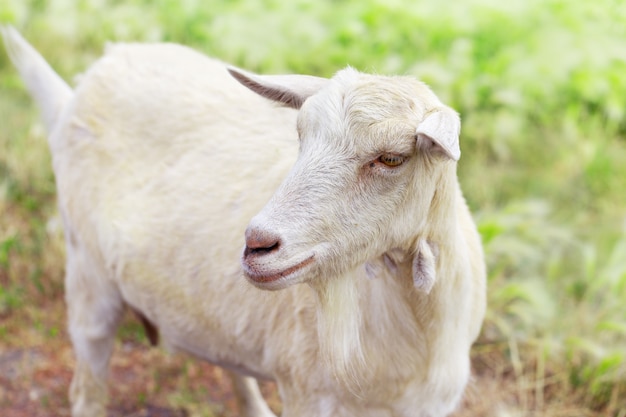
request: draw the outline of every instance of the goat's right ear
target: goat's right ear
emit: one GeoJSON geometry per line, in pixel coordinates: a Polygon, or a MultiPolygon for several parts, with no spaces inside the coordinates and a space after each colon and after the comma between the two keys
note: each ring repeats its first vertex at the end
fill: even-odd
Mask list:
{"type": "Polygon", "coordinates": [[[307,98],[313,95],[326,86],[329,81],[329,79],[305,75],[255,75],[232,67],[227,69],[231,75],[242,84],[256,93],[271,100],[279,102],[289,107],[299,109],[307,98]]]}

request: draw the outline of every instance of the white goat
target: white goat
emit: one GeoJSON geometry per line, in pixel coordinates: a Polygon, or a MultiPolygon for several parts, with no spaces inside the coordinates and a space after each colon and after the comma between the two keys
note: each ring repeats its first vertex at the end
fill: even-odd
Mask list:
{"type": "MultiPolygon", "coordinates": [[[[407,77],[381,77],[345,69],[329,80],[303,76],[257,76],[231,69],[231,78],[224,64],[175,44],[112,45],[72,91],[13,28],[2,30],[11,57],[41,107],[47,125],[67,243],[66,285],[70,333],[78,361],[70,392],[73,416],[104,416],[106,407],[106,371],[120,314],[126,304],[158,328],[168,345],[248,376],[277,380],[285,416],[384,417],[445,416],[458,404],[470,373],[469,350],[479,331],[485,308],[485,274],[480,240],[456,180],[459,120],[425,85],[407,77]],[[243,280],[244,274],[256,287],[281,291],[262,291],[243,280]],[[245,231],[243,275],[240,261],[245,231]],[[287,105],[280,108],[262,96],[287,105]]],[[[271,416],[252,377],[234,377],[245,416],[271,416]]]]}

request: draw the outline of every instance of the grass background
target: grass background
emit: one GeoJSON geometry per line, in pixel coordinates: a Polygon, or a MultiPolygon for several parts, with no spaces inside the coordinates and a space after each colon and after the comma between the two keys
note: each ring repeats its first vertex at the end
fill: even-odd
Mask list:
{"type": "MultiPolygon", "coordinates": [[[[502,378],[510,395],[502,400],[518,415],[564,415],[564,404],[572,415],[626,416],[626,23],[626,3],[619,0],[572,2],[560,0],[473,0],[450,2],[419,0],[316,1],[242,0],[229,1],[171,0],[0,0],[0,22],[13,23],[68,81],[101,55],[105,41],[169,41],[181,43],[253,71],[268,73],[294,72],[328,76],[347,65],[369,72],[413,75],[427,82],[442,100],[460,112],[463,120],[459,177],[482,234],[489,267],[489,309],[483,333],[475,349],[475,365],[481,374],[502,378]]],[[[62,324],[46,325],[36,309],[63,298],[63,251],[53,181],[44,132],[33,104],[5,54],[0,53],[0,352],[27,343],[16,334],[24,323],[41,343],[66,333],[62,324]]],[[[121,336],[141,338],[138,329],[127,323],[121,336]]]]}

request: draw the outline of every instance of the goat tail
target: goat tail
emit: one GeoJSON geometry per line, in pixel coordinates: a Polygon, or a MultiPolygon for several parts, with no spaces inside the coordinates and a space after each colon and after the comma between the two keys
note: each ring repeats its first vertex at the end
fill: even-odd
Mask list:
{"type": "Polygon", "coordinates": [[[69,101],[73,94],[72,90],[69,86],[50,66],[46,61],[20,34],[16,29],[10,26],[0,25],[0,33],[4,39],[4,43],[10,59],[18,70],[27,88],[39,106],[43,121],[49,134],[53,130],[63,109],[69,101]]]}

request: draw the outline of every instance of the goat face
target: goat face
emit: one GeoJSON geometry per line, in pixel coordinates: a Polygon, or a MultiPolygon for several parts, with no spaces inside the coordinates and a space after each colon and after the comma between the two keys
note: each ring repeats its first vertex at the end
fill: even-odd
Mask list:
{"type": "Polygon", "coordinates": [[[236,78],[255,92],[301,110],[297,121],[301,147],[298,159],[285,180],[261,212],[253,218],[246,231],[246,246],[242,261],[246,277],[254,284],[264,289],[279,289],[298,282],[318,280],[339,275],[393,248],[415,248],[417,238],[427,222],[432,200],[442,179],[460,156],[458,145],[459,119],[453,111],[443,105],[425,85],[407,77],[384,77],[362,74],[350,68],[340,72],[330,80],[301,76],[255,76],[231,70],[236,78]]]}

